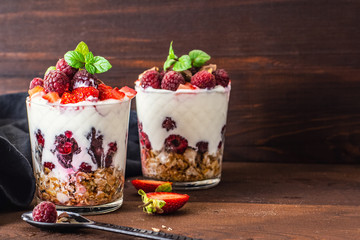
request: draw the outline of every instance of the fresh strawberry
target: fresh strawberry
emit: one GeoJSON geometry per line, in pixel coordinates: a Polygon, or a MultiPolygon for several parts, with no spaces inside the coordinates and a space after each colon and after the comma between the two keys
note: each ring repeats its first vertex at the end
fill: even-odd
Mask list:
{"type": "Polygon", "coordinates": [[[72,94],[68,92],[65,92],[62,96],[61,100],[61,104],[77,103],[78,101],[78,99],[72,94]]]}
{"type": "Polygon", "coordinates": [[[80,87],[75,89],[74,89],[72,93],[77,99],[79,101],[84,101],[88,99],[90,97],[94,98],[98,98],[99,96],[99,90],[93,87],[80,87]]]}
{"type": "Polygon", "coordinates": [[[131,99],[134,98],[137,93],[135,90],[126,86],[122,87],[119,91],[124,93],[127,97],[131,99]]]}
{"type": "Polygon", "coordinates": [[[47,100],[51,103],[58,102],[56,101],[60,100],[59,94],[56,92],[50,92],[45,95],[43,96],[42,97],[47,100]]]}
{"type": "Polygon", "coordinates": [[[112,87],[104,84],[100,84],[98,85],[98,89],[101,95],[102,92],[107,92],[112,90],[112,87]]]}
{"type": "Polygon", "coordinates": [[[180,84],[178,88],[179,89],[188,89],[193,90],[197,89],[197,87],[188,82],[184,83],[186,84],[180,84]]]}
{"type": "Polygon", "coordinates": [[[119,100],[123,99],[125,97],[125,93],[119,91],[119,90],[116,86],[115,88],[111,90],[111,98],[119,100]]]}
{"type": "Polygon", "coordinates": [[[144,203],[143,208],[144,212],[151,214],[155,213],[156,214],[164,214],[171,213],[179,209],[185,205],[189,198],[189,195],[169,192],[157,192],[147,193],[147,195],[144,191],[140,190],[138,192],[142,197],[142,199],[144,203]]]}
{"type": "Polygon", "coordinates": [[[173,190],[171,189],[172,183],[170,182],[160,181],[150,180],[146,180],[134,179],[136,180],[132,180],[131,182],[137,190],[143,189],[142,190],[145,192],[161,192],[159,191],[167,192],[173,190]]]}
{"type": "Polygon", "coordinates": [[[29,90],[28,89],[28,94],[29,92],[30,97],[34,95],[34,94],[40,92],[44,92],[45,94],[45,91],[43,87],[38,85],[33,88],[29,90]]]}

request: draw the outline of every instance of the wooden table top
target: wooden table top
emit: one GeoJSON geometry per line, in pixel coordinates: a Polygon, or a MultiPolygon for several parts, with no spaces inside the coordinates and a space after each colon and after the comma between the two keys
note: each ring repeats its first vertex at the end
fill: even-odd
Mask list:
{"type": "MultiPolygon", "coordinates": [[[[165,216],[153,216],[145,214],[137,206],[142,202],[128,179],[125,186],[125,198],[123,206],[115,212],[103,215],[89,216],[92,220],[108,223],[146,229],[158,228],[162,231],[205,239],[360,239],[360,165],[320,165],[298,164],[252,163],[226,162],[223,165],[223,177],[221,182],[218,186],[208,190],[186,191],[190,196],[189,202],[180,210],[174,214],[165,216]],[[173,230],[162,229],[162,225],[169,227],[173,230]]],[[[22,221],[19,216],[25,211],[0,213],[0,239],[111,239],[115,238],[128,239],[135,239],[128,236],[88,229],[78,230],[74,232],[51,232],[35,228],[22,221]]]]}

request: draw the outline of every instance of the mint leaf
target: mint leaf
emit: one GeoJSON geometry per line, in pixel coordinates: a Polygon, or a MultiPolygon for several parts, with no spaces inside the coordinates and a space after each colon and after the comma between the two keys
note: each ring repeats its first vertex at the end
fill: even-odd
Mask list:
{"type": "Polygon", "coordinates": [[[112,67],[110,63],[105,58],[100,56],[96,56],[94,59],[94,63],[93,64],[96,69],[96,73],[102,73],[107,71],[112,67]]]}
{"type": "Polygon", "coordinates": [[[164,64],[163,67],[164,71],[166,71],[170,66],[171,68],[171,64],[172,65],[177,61],[174,59],[167,59],[164,64]]]}
{"type": "Polygon", "coordinates": [[[175,63],[173,67],[173,70],[179,72],[186,70],[192,67],[191,64],[191,60],[189,56],[188,55],[184,55],[179,58],[178,62],[175,63]]]}
{"type": "Polygon", "coordinates": [[[95,74],[96,72],[96,66],[95,68],[94,64],[90,63],[86,63],[85,66],[85,67],[88,73],[89,72],[91,74],[95,74]]]}
{"type": "Polygon", "coordinates": [[[85,56],[85,63],[94,63],[95,61],[94,56],[92,52],[88,52],[85,56]]]}
{"type": "Polygon", "coordinates": [[[64,56],[65,61],[72,67],[77,68],[77,69],[83,67],[85,62],[84,56],[80,53],[76,51],[68,51],[64,56]]]}
{"type": "Polygon", "coordinates": [[[89,52],[89,48],[88,48],[87,44],[82,41],[77,45],[77,46],[75,50],[77,52],[83,55],[84,56],[89,52]]]}
{"type": "Polygon", "coordinates": [[[203,51],[199,50],[193,50],[189,52],[189,55],[193,66],[196,67],[200,67],[204,65],[206,61],[210,60],[211,58],[208,54],[203,51]]]}
{"type": "Polygon", "coordinates": [[[168,60],[171,59],[176,59],[177,57],[174,53],[174,51],[172,47],[173,41],[170,43],[169,54],[167,58],[168,60]]]}

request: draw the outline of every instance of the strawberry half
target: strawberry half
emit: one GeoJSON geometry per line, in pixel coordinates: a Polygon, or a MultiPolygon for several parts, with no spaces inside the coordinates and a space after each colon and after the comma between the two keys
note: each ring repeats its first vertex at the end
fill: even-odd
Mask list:
{"type": "Polygon", "coordinates": [[[89,97],[96,98],[96,100],[99,96],[99,90],[93,87],[81,87],[73,90],[72,93],[76,98],[79,102],[82,101],[86,101],[89,97]]]}
{"type": "Polygon", "coordinates": [[[147,193],[147,195],[144,191],[140,190],[138,192],[142,197],[142,199],[144,203],[145,204],[140,207],[143,207],[143,211],[150,214],[166,214],[174,212],[184,206],[187,201],[188,201],[189,197],[189,195],[169,192],[157,192],[147,193]]]}
{"type": "Polygon", "coordinates": [[[134,98],[137,93],[134,89],[133,89],[129,87],[125,86],[123,87],[118,91],[122,92],[130,99],[134,98]]]}
{"type": "Polygon", "coordinates": [[[169,192],[173,189],[171,188],[172,184],[171,182],[160,181],[150,180],[144,180],[137,179],[130,181],[137,190],[143,189],[142,190],[147,193],[150,192],[169,192]]]}
{"type": "Polygon", "coordinates": [[[41,92],[45,93],[45,91],[43,87],[38,85],[33,88],[29,90],[28,91],[28,92],[30,96],[30,97],[34,95],[36,93],[41,92]]]}
{"type": "Polygon", "coordinates": [[[78,102],[78,99],[72,94],[68,92],[66,92],[62,95],[61,100],[61,104],[65,104],[76,103],[78,102]]]}
{"type": "Polygon", "coordinates": [[[50,92],[45,95],[43,96],[42,97],[47,100],[51,103],[58,102],[56,101],[60,100],[60,98],[57,92],[50,92]]]}

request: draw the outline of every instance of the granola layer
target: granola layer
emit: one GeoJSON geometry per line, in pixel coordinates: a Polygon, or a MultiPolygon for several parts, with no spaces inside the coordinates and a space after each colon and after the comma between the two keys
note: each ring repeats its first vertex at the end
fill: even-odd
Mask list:
{"type": "Polygon", "coordinates": [[[171,152],[166,152],[165,150],[159,151],[154,151],[150,149],[142,148],[142,168],[144,176],[157,179],[178,182],[185,182],[198,181],[217,178],[220,177],[221,171],[222,149],[220,149],[213,155],[207,154],[209,152],[201,153],[191,148],[189,146],[183,154],[179,154],[171,152]]]}
{"type": "Polygon", "coordinates": [[[35,174],[37,179],[37,197],[41,199],[41,200],[50,201],[58,205],[71,206],[86,206],[106,204],[114,201],[122,197],[122,191],[124,184],[124,172],[111,166],[106,168],[98,168],[97,170],[87,173],[81,171],[67,175],[67,180],[61,180],[55,176],[50,169],[46,168],[42,171],[35,174]]]}

